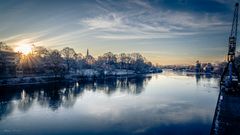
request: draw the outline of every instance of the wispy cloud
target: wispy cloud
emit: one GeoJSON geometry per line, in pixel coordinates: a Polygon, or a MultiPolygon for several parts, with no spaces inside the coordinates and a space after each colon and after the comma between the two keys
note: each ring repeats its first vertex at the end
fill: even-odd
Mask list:
{"type": "Polygon", "coordinates": [[[231,5],[236,2],[239,2],[239,0],[214,0],[214,1],[224,4],[231,4],[231,5]]]}
{"type": "Polygon", "coordinates": [[[143,39],[154,39],[169,38],[173,38],[178,36],[182,36],[191,35],[198,34],[194,32],[183,32],[185,33],[181,32],[182,33],[173,32],[175,33],[170,33],[168,34],[164,33],[152,34],[144,33],[146,34],[140,33],[142,34],[131,34],[127,35],[121,34],[108,34],[96,36],[96,38],[104,39],[119,40],[126,40],[143,39]]]}
{"type": "MultiPolygon", "coordinates": [[[[127,10],[122,10],[116,11],[111,7],[114,12],[104,15],[99,15],[91,18],[87,18],[80,20],[80,24],[85,25],[87,29],[95,30],[96,34],[95,33],[96,38],[124,40],[135,39],[142,39],[165,38],[172,38],[181,36],[192,35],[206,31],[207,31],[210,27],[211,31],[215,31],[222,30],[223,27],[229,24],[219,18],[217,15],[213,14],[203,13],[205,14],[196,14],[182,11],[182,12],[171,10],[166,10],[157,9],[150,4],[145,1],[136,0],[129,2],[127,7],[133,7],[134,11],[130,8],[127,10]],[[201,31],[198,30],[201,29],[201,31]]],[[[101,2],[102,8],[106,7],[109,12],[110,9],[109,3],[105,3],[101,2]]]]}
{"type": "Polygon", "coordinates": [[[39,31],[41,32],[30,33],[26,33],[18,34],[5,38],[1,38],[0,41],[2,41],[6,42],[12,46],[13,47],[17,46],[20,43],[32,43],[36,42],[39,38],[43,37],[47,32],[48,31],[39,31]]]}
{"type": "Polygon", "coordinates": [[[100,16],[93,18],[91,18],[83,19],[81,22],[87,25],[91,29],[113,29],[118,27],[122,25],[122,21],[121,17],[120,17],[117,15],[113,13],[109,13],[111,14],[104,16],[100,16]]]}

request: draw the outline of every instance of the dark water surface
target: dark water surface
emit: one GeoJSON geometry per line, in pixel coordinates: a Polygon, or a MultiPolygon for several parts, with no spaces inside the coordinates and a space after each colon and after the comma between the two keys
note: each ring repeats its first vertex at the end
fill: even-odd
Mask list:
{"type": "Polygon", "coordinates": [[[215,109],[219,89],[218,82],[218,78],[207,76],[187,75],[183,73],[175,73],[167,71],[167,72],[139,77],[100,80],[89,82],[81,82],[70,84],[54,84],[16,87],[12,88],[0,88],[0,134],[13,135],[34,135],[47,134],[51,135],[58,134],[62,135],[79,134],[143,134],[192,135],[209,134],[215,109]]]}

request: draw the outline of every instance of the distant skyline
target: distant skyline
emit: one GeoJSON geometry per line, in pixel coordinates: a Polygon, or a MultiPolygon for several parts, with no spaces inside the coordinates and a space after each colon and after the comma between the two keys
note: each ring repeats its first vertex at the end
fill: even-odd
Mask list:
{"type": "MultiPolygon", "coordinates": [[[[198,60],[205,62],[223,61],[227,52],[228,38],[230,32],[232,19],[233,15],[234,5],[237,0],[20,0],[2,0],[0,3],[0,40],[15,48],[19,45],[32,43],[38,46],[43,46],[52,49],[61,49],[68,46],[85,55],[88,48],[93,56],[97,56],[110,51],[114,53],[126,53],[137,52],[141,53],[149,60],[160,65],[177,64],[193,64],[198,60]]],[[[237,42],[237,50],[239,50],[239,46],[237,42]]]]}

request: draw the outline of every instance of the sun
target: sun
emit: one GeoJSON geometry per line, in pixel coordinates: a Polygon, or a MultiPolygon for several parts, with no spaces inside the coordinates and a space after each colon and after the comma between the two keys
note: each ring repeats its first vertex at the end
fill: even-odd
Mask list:
{"type": "Polygon", "coordinates": [[[18,52],[22,53],[26,55],[32,52],[32,45],[28,44],[22,44],[15,48],[15,51],[18,52]]]}

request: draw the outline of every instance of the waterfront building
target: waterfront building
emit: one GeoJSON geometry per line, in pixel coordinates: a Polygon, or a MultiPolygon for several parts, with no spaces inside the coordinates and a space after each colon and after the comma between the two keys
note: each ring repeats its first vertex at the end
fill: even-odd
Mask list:
{"type": "Polygon", "coordinates": [[[195,70],[197,73],[201,72],[201,64],[197,59],[196,64],[195,70]]]}
{"type": "Polygon", "coordinates": [[[211,63],[208,63],[204,68],[205,73],[212,73],[213,69],[214,69],[211,63]]]}
{"type": "Polygon", "coordinates": [[[0,77],[6,77],[15,76],[16,74],[16,70],[18,62],[19,64],[20,58],[20,54],[12,51],[0,50],[0,77]]]}

